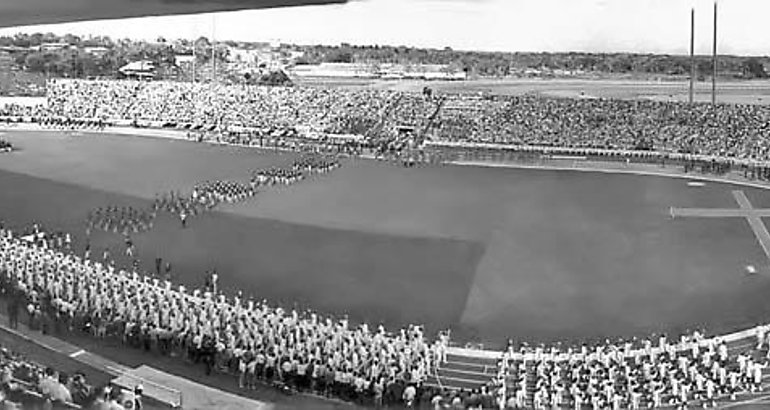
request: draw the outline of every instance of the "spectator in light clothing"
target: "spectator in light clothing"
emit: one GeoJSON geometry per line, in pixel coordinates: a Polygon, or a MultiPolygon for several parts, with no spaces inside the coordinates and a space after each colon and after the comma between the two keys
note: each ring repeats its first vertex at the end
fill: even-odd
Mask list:
{"type": "Polygon", "coordinates": [[[404,402],[404,404],[407,408],[411,408],[414,406],[414,402],[416,395],[416,389],[413,384],[410,384],[404,389],[402,397],[404,402]]]}

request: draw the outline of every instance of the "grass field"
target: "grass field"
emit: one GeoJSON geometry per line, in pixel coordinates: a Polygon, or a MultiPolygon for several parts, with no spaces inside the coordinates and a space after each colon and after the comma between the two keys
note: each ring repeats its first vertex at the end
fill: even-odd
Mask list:
{"type": "MultiPolygon", "coordinates": [[[[738,207],[730,193],[734,186],[714,183],[689,188],[686,180],[644,176],[452,166],[407,169],[364,160],[348,160],[341,169],[292,186],[266,190],[250,202],[230,206],[196,219],[185,230],[170,216],[162,216],[153,230],[134,238],[145,269],[153,269],[156,255],[172,262],[177,281],[200,286],[205,269],[217,267],[223,287],[292,307],[313,309],[391,326],[423,322],[431,331],[451,327],[456,340],[479,340],[499,345],[508,337],[533,341],[579,340],[647,334],[660,331],[678,332],[698,325],[713,331],[729,331],[765,320],[770,310],[770,265],[745,220],[670,219],[669,207],[738,207]],[[746,265],[758,266],[760,275],[746,275],[746,265]]],[[[146,207],[156,192],[166,189],[189,189],[195,181],[217,178],[246,179],[250,169],[291,161],[292,155],[154,139],[103,135],[65,136],[59,133],[7,132],[5,136],[22,150],[0,157],[0,218],[13,227],[39,221],[52,228],[82,232],[85,215],[94,206],[133,204],[146,207]]],[[[121,252],[122,239],[116,234],[98,233],[93,240],[95,250],[111,245],[113,256],[121,252]]],[[[770,192],[741,187],[756,208],[770,206],[770,192]]]]}

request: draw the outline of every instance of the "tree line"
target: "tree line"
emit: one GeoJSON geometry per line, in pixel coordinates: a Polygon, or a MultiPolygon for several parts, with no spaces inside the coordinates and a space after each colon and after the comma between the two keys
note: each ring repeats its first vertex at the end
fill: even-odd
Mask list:
{"type": "Polygon", "coordinates": [[[172,43],[160,38],[152,42],[127,39],[114,40],[106,36],[82,38],[71,34],[60,36],[50,33],[35,33],[0,37],[0,50],[8,50],[17,69],[33,73],[42,73],[48,76],[76,78],[103,77],[117,77],[119,68],[132,61],[145,60],[152,61],[162,77],[171,76],[176,69],[176,54],[193,54],[194,48],[197,62],[204,65],[214,60],[225,61],[227,54],[227,48],[213,46],[206,37],[202,37],[194,41],[184,40],[172,43]]]}
{"type": "MultiPolygon", "coordinates": [[[[298,51],[301,56],[288,63],[293,64],[315,64],[327,62],[372,64],[401,64],[407,66],[430,64],[446,65],[449,70],[467,72],[470,76],[487,77],[521,76],[526,74],[545,75],[561,72],[571,73],[636,74],[659,76],[690,76],[690,56],[655,54],[566,52],[482,52],[455,50],[451,48],[434,49],[399,46],[364,46],[343,44],[337,46],[319,45],[300,46],[283,44],[277,52],[282,55],[298,51]]],[[[162,77],[171,77],[176,69],[175,58],[176,54],[191,54],[195,50],[196,62],[202,65],[226,60],[229,47],[244,48],[267,47],[265,43],[251,43],[228,41],[212,44],[205,36],[193,41],[189,40],[167,41],[162,38],[152,41],[113,39],[107,36],[83,37],[70,34],[35,33],[0,37],[0,50],[6,50],[12,55],[15,69],[35,73],[43,73],[49,76],[82,78],[116,76],[119,68],[129,62],[139,60],[149,60],[154,63],[162,77]],[[59,49],[40,49],[46,43],[66,44],[70,47],[59,49]],[[103,48],[97,53],[87,51],[94,47],[103,48]]],[[[764,67],[770,67],[770,58],[765,56],[719,56],[719,76],[747,79],[765,78],[769,75],[764,67]]],[[[711,76],[711,56],[696,56],[697,77],[702,80],[711,76]]]]}
{"type": "MultiPolygon", "coordinates": [[[[315,64],[323,62],[418,64],[434,64],[449,65],[469,73],[484,77],[502,77],[520,74],[528,70],[594,73],[621,74],[647,74],[663,76],[681,76],[690,74],[690,59],[688,55],[612,53],[562,52],[490,52],[458,51],[451,48],[437,49],[414,48],[402,46],[361,46],[346,44],[335,46],[318,45],[299,47],[305,54],[297,63],[304,64],[315,64]]],[[[725,55],[719,56],[718,65],[719,75],[747,79],[764,78],[768,76],[764,66],[770,66],[770,57],[740,56],[725,55]]],[[[712,74],[712,57],[700,55],[695,58],[697,76],[702,79],[712,74]]]]}

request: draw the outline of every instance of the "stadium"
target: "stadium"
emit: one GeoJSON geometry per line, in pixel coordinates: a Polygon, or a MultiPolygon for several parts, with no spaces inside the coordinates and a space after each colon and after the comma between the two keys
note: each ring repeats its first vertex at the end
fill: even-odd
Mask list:
{"type": "Polygon", "coordinates": [[[472,80],[465,82],[322,81],[290,85],[242,84],[197,78],[187,81],[140,78],[46,78],[42,100],[0,103],[0,361],[3,378],[0,401],[5,408],[119,409],[446,408],[762,408],[767,406],[770,351],[770,237],[763,218],[770,215],[770,106],[763,105],[764,83],[728,83],[719,88],[725,98],[710,105],[705,87],[678,83],[592,81],[472,80]]]}

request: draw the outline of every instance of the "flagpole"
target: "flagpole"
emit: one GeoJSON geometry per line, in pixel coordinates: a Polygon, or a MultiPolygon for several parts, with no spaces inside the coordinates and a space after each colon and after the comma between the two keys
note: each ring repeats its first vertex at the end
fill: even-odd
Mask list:
{"type": "Polygon", "coordinates": [[[690,73],[689,96],[689,103],[693,105],[694,99],[694,84],[696,73],[695,67],[694,50],[695,26],[695,12],[693,7],[691,10],[691,25],[690,48],[690,73]]]}
{"type": "Polygon", "coordinates": [[[196,40],[194,39],[193,38],[192,47],[193,58],[192,63],[192,80],[191,78],[193,85],[195,82],[196,73],[195,75],[196,66],[196,58],[197,60],[196,53],[196,40]]]}
{"type": "Polygon", "coordinates": [[[212,48],[212,57],[213,69],[212,74],[213,78],[212,79],[212,83],[215,83],[217,78],[216,74],[217,74],[216,50],[216,16],[212,13],[212,42],[211,40],[212,48]]]}
{"type": "Polygon", "coordinates": [[[713,62],[712,85],[712,105],[716,105],[716,95],[717,73],[718,69],[717,68],[717,20],[717,0],[714,3],[714,17],[713,40],[713,49],[712,58],[713,62]]]}
{"type": "MultiPolygon", "coordinates": [[[[212,61],[213,65],[212,76],[213,76],[211,84],[213,93],[218,93],[217,85],[218,81],[217,72],[217,59],[216,30],[216,14],[212,14],[212,42],[211,40],[212,48],[212,61]]],[[[221,125],[219,115],[220,117],[220,111],[217,104],[217,106],[215,109],[215,125],[218,130],[221,125]]]]}

